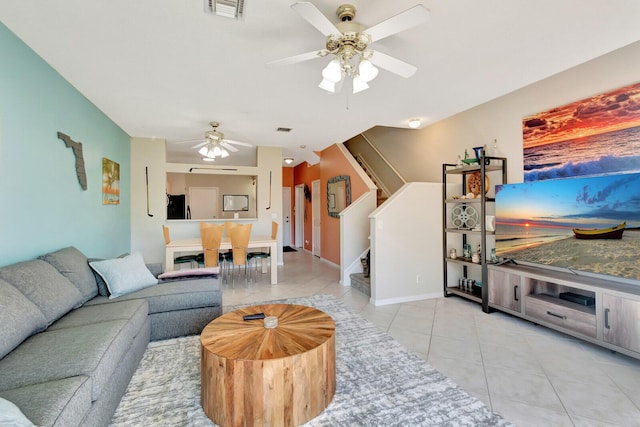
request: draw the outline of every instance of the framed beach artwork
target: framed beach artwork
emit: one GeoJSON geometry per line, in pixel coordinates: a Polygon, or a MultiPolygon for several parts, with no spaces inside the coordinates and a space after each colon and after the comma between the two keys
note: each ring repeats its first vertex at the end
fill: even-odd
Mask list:
{"type": "Polygon", "coordinates": [[[119,187],[120,179],[120,165],[112,160],[103,157],[102,162],[102,204],[119,204],[120,200],[120,191],[119,187]]]}
{"type": "Polygon", "coordinates": [[[524,181],[531,181],[582,176],[640,172],[640,83],[638,83],[526,117],[522,120],[524,167],[524,181]]]}

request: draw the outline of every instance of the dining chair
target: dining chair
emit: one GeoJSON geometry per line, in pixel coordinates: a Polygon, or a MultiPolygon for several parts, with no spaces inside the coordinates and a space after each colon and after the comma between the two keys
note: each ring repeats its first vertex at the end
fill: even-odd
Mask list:
{"type": "MultiPolygon", "coordinates": [[[[266,259],[271,257],[270,249],[267,251],[249,252],[248,255],[249,263],[253,260],[256,268],[256,276],[257,278],[258,266],[258,260],[266,259]]],[[[273,240],[277,239],[278,223],[272,220],[272,230],[271,237],[273,240]]],[[[271,271],[272,266],[270,261],[269,264],[269,268],[271,271]]]]}
{"type": "MultiPolygon", "coordinates": [[[[232,249],[230,249],[224,252],[223,251],[224,263],[227,264],[233,264],[233,260],[232,249]]],[[[231,234],[231,230],[232,230],[234,226],[238,225],[238,223],[234,222],[226,221],[224,225],[226,233],[226,236],[230,238],[231,234]]]]}
{"type": "Polygon", "coordinates": [[[245,266],[245,281],[247,281],[247,271],[248,263],[247,252],[252,228],[252,224],[235,224],[230,231],[230,237],[232,249],[233,265],[232,280],[233,286],[235,283],[235,273],[236,267],[245,266]]]}
{"type": "MultiPolygon", "coordinates": [[[[174,264],[180,265],[189,263],[192,268],[196,268],[198,265],[197,258],[198,260],[198,255],[194,254],[190,255],[181,256],[174,258],[174,264]]],[[[163,233],[166,245],[168,245],[171,241],[169,228],[163,224],[163,233]]]]}
{"type": "Polygon", "coordinates": [[[224,281],[224,273],[223,269],[224,255],[220,251],[220,245],[221,245],[224,228],[224,224],[213,224],[201,222],[200,225],[200,231],[202,244],[204,253],[201,262],[204,267],[212,267],[221,266],[221,280],[224,281]]]}

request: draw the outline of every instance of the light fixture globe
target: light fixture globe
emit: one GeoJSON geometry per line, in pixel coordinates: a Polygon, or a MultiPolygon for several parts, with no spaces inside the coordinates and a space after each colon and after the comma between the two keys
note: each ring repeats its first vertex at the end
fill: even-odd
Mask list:
{"type": "Polygon", "coordinates": [[[324,78],[318,86],[322,89],[332,93],[335,93],[335,83],[329,81],[325,79],[324,78]]]}
{"type": "Polygon", "coordinates": [[[378,68],[377,68],[368,60],[365,59],[360,62],[358,69],[359,71],[359,77],[363,82],[367,83],[371,81],[376,78],[379,72],[378,68]]]}
{"type": "Polygon", "coordinates": [[[363,91],[369,88],[369,85],[359,77],[357,76],[353,78],[353,94],[355,94],[363,91]]]}
{"type": "Polygon", "coordinates": [[[420,119],[416,118],[414,118],[409,120],[408,125],[411,128],[415,129],[419,127],[420,127],[421,123],[420,119]]]}
{"type": "Polygon", "coordinates": [[[336,59],[332,59],[328,64],[323,70],[322,73],[323,79],[328,81],[332,83],[338,83],[342,78],[342,68],[339,61],[336,59]]]}
{"type": "Polygon", "coordinates": [[[285,158],[284,161],[287,164],[292,164],[294,160],[293,158],[285,158]]]}

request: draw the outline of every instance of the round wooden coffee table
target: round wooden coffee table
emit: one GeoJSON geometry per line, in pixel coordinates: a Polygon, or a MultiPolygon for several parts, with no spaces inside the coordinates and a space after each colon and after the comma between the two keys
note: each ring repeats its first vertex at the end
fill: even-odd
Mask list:
{"type": "Polygon", "coordinates": [[[335,390],[335,323],[329,315],[312,307],[287,304],[268,304],[242,308],[216,318],[205,327],[201,335],[201,401],[205,414],[219,426],[301,425],[320,414],[332,400],[335,390]],[[261,313],[277,317],[278,325],[273,329],[266,328],[263,319],[244,321],[243,315],[261,313]]]}

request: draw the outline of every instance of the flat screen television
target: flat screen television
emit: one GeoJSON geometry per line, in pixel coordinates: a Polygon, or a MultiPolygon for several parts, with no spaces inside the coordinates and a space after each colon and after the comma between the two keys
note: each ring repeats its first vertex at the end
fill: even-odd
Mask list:
{"type": "Polygon", "coordinates": [[[223,195],[223,212],[232,212],[249,211],[249,195],[223,195]]]}
{"type": "Polygon", "coordinates": [[[496,186],[495,208],[496,212],[496,255],[499,261],[512,261],[527,265],[547,266],[559,270],[592,276],[609,278],[640,285],[640,173],[634,173],[536,181],[496,186]]]}

